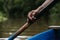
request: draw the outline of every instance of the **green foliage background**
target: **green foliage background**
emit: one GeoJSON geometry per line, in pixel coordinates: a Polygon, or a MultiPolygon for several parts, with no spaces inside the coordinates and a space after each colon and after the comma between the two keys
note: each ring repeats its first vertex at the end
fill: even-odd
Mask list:
{"type": "MultiPolygon", "coordinates": [[[[9,0],[11,1],[7,0],[9,1],[5,0],[0,0],[0,14],[5,17],[12,18],[16,18],[27,17],[28,12],[35,9],[42,4],[45,0],[9,0]],[[5,1],[9,2],[6,4],[6,6],[4,10],[4,7],[5,1]],[[6,12],[7,11],[5,9],[10,10],[6,12]],[[8,12],[11,11],[11,13],[8,12]]],[[[58,3],[55,5],[56,6],[51,9],[50,10],[50,16],[52,21],[53,21],[55,22],[51,24],[53,24],[57,21],[59,20],[60,14],[60,3],[58,3]]]]}
{"type": "MultiPolygon", "coordinates": [[[[46,0],[0,0],[0,31],[1,33],[0,34],[2,34],[2,35],[0,35],[0,37],[8,37],[10,34],[8,34],[9,33],[12,32],[12,33],[15,32],[18,28],[20,28],[20,26],[22,26],[22,25],[26,20],[29,11],[36,9],[38,7],[46,0]],[[4,29],[4,30],[1,29],[4,29]],[[4,30],[6,30],[4,31],[4,30]],[[5,35],[5,36],[4,36],[5,35]]],[[[32,25],[33,26],[34,25],[34,26],[38,26],[37,28],[35,27],[37,29],[33,30],[33,27],[30,28],[30,29],[27,29],[27,30],[30,30],[30,31],[33,30],[32,32],[37,30],[37,32],[35,34],[40,32],[39,30],[40,30],[40,27],[39,26],[44,26],[45,27],[45,26],[50,26],[50,25],[60,25],[60,2],[56,3],[56,5],[53,8],[50,9],[47,14],[48,14],[48,16],[45,15],[40,18],[40,20],[37,21],[35,24],[32,25]]],[[[27,32],[24,32],[21,35],[25,35],[27,32]]],[[[41,31],[43,31],[43,29],[45,29],[45,28],[41,27],[42,28],[41,31]]],[[[33,35],[33,34],[27,34],[27,35],[33,35]]]]}

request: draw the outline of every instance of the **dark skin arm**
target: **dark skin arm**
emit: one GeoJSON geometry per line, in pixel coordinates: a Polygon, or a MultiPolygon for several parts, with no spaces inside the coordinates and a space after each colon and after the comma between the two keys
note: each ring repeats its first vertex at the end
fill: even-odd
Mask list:
{"type": "Polygon", "coordinates": [[[46,0],[43,4],[36,9],[29,12],[28,14],[28,18],[31,20],[37,19],[34,17],[34,16],[39,13],[43,10],[50,4],[55,0],[46,0]]]}

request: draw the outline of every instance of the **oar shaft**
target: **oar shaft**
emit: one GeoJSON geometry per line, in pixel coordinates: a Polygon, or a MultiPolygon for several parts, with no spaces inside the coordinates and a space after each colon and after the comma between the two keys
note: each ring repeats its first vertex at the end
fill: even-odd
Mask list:
{"type": "Polygon", "coordinates": [[[12,40],[18,36],[20,34],[32,24],[29,24],[29,22],[26,22],[17,32],[10,36],[8,40],[12,40]]]}

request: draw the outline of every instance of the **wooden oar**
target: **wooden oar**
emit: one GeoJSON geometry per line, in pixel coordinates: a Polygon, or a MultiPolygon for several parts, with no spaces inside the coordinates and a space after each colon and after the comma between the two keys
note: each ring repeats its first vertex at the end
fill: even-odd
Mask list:
{"type": "Polygon", "coordinates": [[[38,19],[43,15],[44,15],[44,12],[47,11],[43,9],[47,9],[45,8],[53,2],[53,0],[48,2],[46,0],[43,5],[40,6],[36,9],[38,13],[41,13],[34,16],[37,18],[37,19],[36,19],[32,21],[28,19],[28,21],[18,30],[17,31],[17,32],[12,35],[8,38],[8,40],[12,40],[18,36],[20,34],[26,29],[33,23],[38,19]],[[45,7],[44,8],[44,6],[45,6],[45,7]],[[43,10],[44,10],[44,11],[43,12],[43,10]]]}

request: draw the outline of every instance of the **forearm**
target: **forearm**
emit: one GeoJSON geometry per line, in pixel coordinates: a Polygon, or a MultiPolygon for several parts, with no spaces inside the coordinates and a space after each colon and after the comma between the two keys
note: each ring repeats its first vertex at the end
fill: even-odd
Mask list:
{"type": "Polygon", "coordinates": [[[55,0],[46,0],[43,4],[36,9],[38,13],[39,13],[49,5],[55,0]]]}

